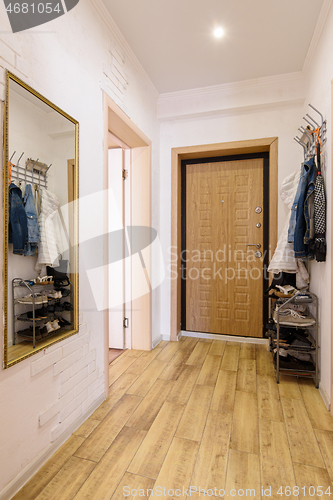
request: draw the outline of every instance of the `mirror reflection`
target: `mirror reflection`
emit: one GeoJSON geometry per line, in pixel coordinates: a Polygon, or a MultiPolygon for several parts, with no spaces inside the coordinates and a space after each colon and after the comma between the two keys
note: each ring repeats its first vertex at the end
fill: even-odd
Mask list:
{"type": "Polygon", "coordinates": [[[7,247],[5,254],[5,281],[4,292],[7,297],[7,308],[5,322],[5,342],[7,349],[4,358],[5,367],[17,362],[77,331],[77,261],[75,236],[77,224],[75,206],[77,195],[77,180],[76,147],[78,123],[31,89],[13,75],[9,74],[7,82],[6,124],[7,132],[5,177],[8,188],[5,198],[7,205],[5,224],[5,243],[7,247]]]}

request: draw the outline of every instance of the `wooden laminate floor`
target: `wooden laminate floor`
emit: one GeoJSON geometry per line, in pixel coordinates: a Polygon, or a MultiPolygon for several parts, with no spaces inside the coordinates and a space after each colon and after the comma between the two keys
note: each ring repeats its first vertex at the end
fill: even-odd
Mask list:
{"type": "Polygon", "coordinates": [[[130,350],[125,352],[110,365],[110,393],[108,398],[15,496],[14,500],[65,500],[76,499],[99,500],[131,498],[176,498],[190,496],[195,499],[212,497],[294,499],[329,498],[328,492],[333,493],[333,421],[312,381],[282,376],[280,384],[276,384],[271,356],[265,346],[188,338],[183,338],[178,342],[162,342],[151,352],[130,350]],[[194,488],[201,489],[201,495],[194,488]]]}
{"type": "Polygon", "coordinates": [[[111,363],[124,352],[124,349],[119,349],[109,348],[109,364],[111,363]]]}

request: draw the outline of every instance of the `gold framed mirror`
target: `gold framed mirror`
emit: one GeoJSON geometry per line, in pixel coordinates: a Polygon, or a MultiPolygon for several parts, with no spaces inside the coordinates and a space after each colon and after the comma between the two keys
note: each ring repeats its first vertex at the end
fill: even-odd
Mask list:
{"type": "Polygon", "coordinates": [[[3,342],[3,368],[7,368],[78,332],[78,157],[79,123],[8,70],[6,76],[6,93],[4,118],[3,229],[3,313],[4,319],[3,342]]]}

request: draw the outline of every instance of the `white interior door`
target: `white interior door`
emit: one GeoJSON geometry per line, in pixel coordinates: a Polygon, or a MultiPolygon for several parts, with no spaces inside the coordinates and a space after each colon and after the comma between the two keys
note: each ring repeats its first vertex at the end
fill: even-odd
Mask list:
{"type": "Polygon", "coordinates": [[[126,348],[131,348],[131,255],[127,229],[131,225],[130,210],[130,149],[115,148],[117,149],[110,149],[108,157],[109,165],[109,229],[108,227],[109,235],[109,347],[121,349],[126,348]],[[126,179],[124,181],[123,170],[127,171],[126,179]],[[124,328],[124,318],[126,318],[126,328],[124,328]]]}
{"type": "Polygon", "coordinates": [[[108,153],[109,181],[109,215],[108,219],[109,245],[109,347],[112,348],[124,349],[124,330],[123,326],[124,312],[124,295],[125,291],[124,280],[124,265],[123,258],[124,254],[123,235],[123,180],[122,176],[123,164],[123,151],[120,147],[119,149],[110,149],[108,153]]]}
{"type": "Polygon", "coordinates": [[[130,242],[128,236],[128,230],[131,224],[131,213],[130,209],[131,191],[131,149],[123,149],[123,167],[126,172],[126,178],[123,182],[123,221],[125,230],[124,235],[125,240],[124,244],[128,251],[124,260],[124,317],[127,318],[127,325],[124,331],[124,348],[131,348],[131,273],[131,257],[130,242]]]}

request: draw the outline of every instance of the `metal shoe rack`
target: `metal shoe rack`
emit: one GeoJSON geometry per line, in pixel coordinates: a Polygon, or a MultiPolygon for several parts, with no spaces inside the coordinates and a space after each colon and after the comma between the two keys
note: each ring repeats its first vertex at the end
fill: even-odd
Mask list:
{"type": "MultiPolygon", "coordinates": [[[[35,348],[36,340],[42,340],[39,338],[36,339],[36,325],[41,322],[46,321],[45,318],[40,318],[36,317],[36,307],[42,307],[46,304],[36,304],[36,294],[42,290],[49,289],[54,284],[53,282],[39,283],[35,283],[31,280],[25,280],[21,278],[14,278],[12,281],[12,293],[13,315],[13,345],[15,345],[17,336],[19,336],[16,330],[16,322],[18,321],[27,323],[32,321],[32,338],[24,337],[24,340],[29,341],[33,343],[33,348],[35,348]],[[29,291],[28,293],[32,295],[32,302],[24,304],[17,301],[21,297],[16,297],[15,290],[19,287],[24,287],[29,291]],[[16,314],[16,305],[25,306],[32,306],[32,318],[20,318],[20,316],[24,315],[27,311],[16,314]]],[[[61,332],[65,328],[60,328],[50,333],[41,339],[43,340],[61,332]]],[[[69,285],[65,286],[70,286],[70,293],[69,297],[72,306],[73,288],[73,284],[69,281],[69,285]]],[[[49,302],[61,299],[50,298],[49,302]]],[[[71,312],[71,327],[72,329],[73,317],[71,312]]]]}
{"type": "MultiPolygon", "coordinates": [[[[318,355],[318,298],[313,292],[306,292],[304,295],[299,292],[289,298],[270,297],[271,300],[277,300],[283,303],[275,308],[276,314],[276,320],[273,321],[276,323],[276,345],[272,334],[269,334],[270,338],[270,348],[273,355],[273,360],[276,370],[276,379],[279,384],[279,374],[282,373],[299,377],[312,377],[315,381],[316,388],[319,388],[318,355]],[[314,370],[301,370],[289,368],[280,368],[280,348],[289,351],[295,351],[312,354],[314,357],[313,361],[315,366],[314,370]],[[311,311],[313,314],[315,322],[312,326],[303,326],[300,324],[291,326],[290,324],[286,325],[283,321],[283,317],[280,313],[292,304],[303,305],[311,305],[311,311]],[[307,347],[280,344],[280,327],[286,327],[292,329],[296,329],[300,328],[306,330],[311,341],[311,345],[307,347]],[[276,358],[273,354],[276,348],[276,358]]],[[[271,313],[274,307],[273,302],[271,302],[271,313]]]]}

